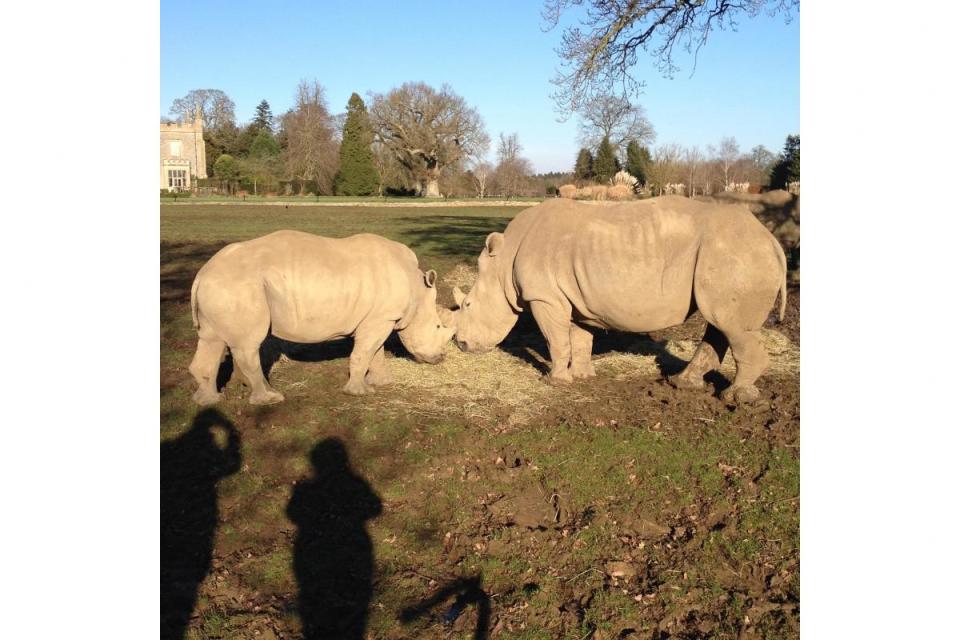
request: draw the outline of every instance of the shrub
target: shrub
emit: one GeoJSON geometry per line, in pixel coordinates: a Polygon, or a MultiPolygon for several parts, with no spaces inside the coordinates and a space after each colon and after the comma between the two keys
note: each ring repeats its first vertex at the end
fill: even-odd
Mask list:
{"type": "Polygon", "coordinates": [[[559,193],[562,198],[574,199],[578,192],[577,186],[570,184],[566,184],[559,187],[559,193]]]}
{"type": "Polygon", "coordinates": [[[607,194],[610,199],[620,201],[632,199],[633,193],[633,187],[623,183],[618,183],[608,188],[607,194]]]}

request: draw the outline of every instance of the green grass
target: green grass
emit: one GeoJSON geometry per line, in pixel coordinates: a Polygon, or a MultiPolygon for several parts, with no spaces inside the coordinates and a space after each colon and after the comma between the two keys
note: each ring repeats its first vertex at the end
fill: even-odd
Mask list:
{"type": "MultiPolygon", "coordinates": [[[[413,621],[400,621],[402,610],[425,600],[456,579],[479,576],[501,638],[614,637],[630,628],[641,638],[657,632],[683,637],[738,637],[748,615],[761,637],[794,637],[799,614],[799,423],[772,430],[765,415],[729,411],[718,402],[676,393],[662,403],[642,392],[661,389],[656,381],[624,382],[595,379],[596,400],[586,405],[560,402],[523,427],[470,419],[454,411],[437,414],[419,408],[416,396],[406,397],[410,412],[385,412],[379,401],[398,391],[384,390],[375,398],[352,398],[340,394],[347,362],[340,357],[287,364],[274,375],[286,385],[287,402],[270,408],[251,408],[236,375],[217,408],[240,437],[240,465],[215,484],[217,520],[213,549],[218,571],[229,570],[224,585],[245,597],[243,604],[226,600],[211,578],[201,584],[192,637],[247,637],[265,619],[286,637],[298,637],[297,582],[292,570],[293,542],[300,529],[286,514],[296,487],[324,475],[310,460],[315,446],[336,438],[347,451],[349,470],[338,487],[360,479],[382,502],[379,517],[358,519],[373,545],[374,581],[367,631],[374,638],[472,638],[478,608],[471,603],[451,626],[437,621],[453,602],[453,595],[413,621]],[[508,524],[496,506],[523,500],[550,513],[546,500],[555,494],[560,508],[558,520],[535,528],[508,524]],[[707,422],[681,423],[672,413],[685,402],[701,402],[695,413],[707,422]],[[638,575],[614,578],[606,569],[612,562],[626,562],[638,575]],[[757,614],[762,603],[782,608],[757,614]],[[521,459],[516,467],[497,459],[521,459]]],[[[337,237],[371,231],[411,245],[425,267],[444,273],[459,263],[473,264],[488,232],[501,229],[524,207],[306,207],[161,205],[161,440],[171,444],[187,437],[198,410],[189,400],[194,385],[186,370],[196,342],[189,311],[189,285],[203,262],[226,243],[288,228],[337,237]]],[[[192,488],[206,459],[188,452],[173,475],[192,488]]]]}

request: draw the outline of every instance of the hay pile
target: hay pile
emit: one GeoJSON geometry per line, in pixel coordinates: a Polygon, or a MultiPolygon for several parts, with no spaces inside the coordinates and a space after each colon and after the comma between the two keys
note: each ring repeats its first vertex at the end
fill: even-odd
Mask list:
{"type": "Polygon", "coordinates": [[[387,403],[408,410],[432,413],[454,413],[488,422],[504,416],[509,424],[524,424],[569,392],[546,383],[540,371],[530,363],[498,349],[482,354],[466,354],[451,344],[446,347],[446,358],[441,364],[432,366],[417,364],[409,359],[391,358],[388,363],[394,378],[394,386],[387,403]]]}
{"type": "MultiPolygon", "coordinates": [[[[530,362],[497,349],[484,354],[465,354],[452,345],[447,345],[445,362],[435,366],[419,365],[408,359],[394,357],[388,361],[396,383],[389,394],[378,395],[386,404],[405,411],[464,415],[485,422],[504,420],[511,425],[526,424],[556,402],[576,402],[588,400],[590,392],[589,382],[572,387],[557,387],[546,382],[541,372],[530,362]]],[[[647,353],[610,352],[593,358],[598,376],[623,380],[660,378],[661,372],[656,356],[660,350],[687,362],[692,356],[700,340],[671,340],[664,343],[651,343],[647,353]]],[[[785,336],[776,330],[762,329],[761,340],[769,355],[771,363],[765,375],[797,375],[799,371],[799,349],[785,336]]],[[[735,361],[728,352],[720,371],[732,381],[736,371],[735,361]]]]}

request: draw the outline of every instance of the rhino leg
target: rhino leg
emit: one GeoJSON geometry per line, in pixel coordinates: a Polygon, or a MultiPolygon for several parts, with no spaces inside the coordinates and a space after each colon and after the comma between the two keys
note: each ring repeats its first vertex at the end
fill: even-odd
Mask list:
{"type": "Polygon", "coordinates": [[[729,345],[727,338],[721,331],[709,323],[705,334],[693,357],[681,373],[668,377],[668,382],[679,389],[702,389],[704,385],[704,375],[712,370],[718,370],[729,345]]]}
{"type": "Polygon", "coordinates": [[[758,337],[758,331],[744,331],[734,333],[729,331],[726,335],[730,342],[731,348],[737,367],[737,371],[733,384],[721,394],[721,399],[731,404],[749,403],[759,399],[760,393],[754,383],[767,367],[769,361],[767,354],[758,337]]]}
{"type": "Polygon", "coordinates": [[[556,382],[572,382],[573,377],[570,371],[571,353],[571,341],[570,336],[572,323],[571,318],[572,309],[568,304],[565,310],[559,305],[552,304],[541,301],[534,301],[529,305],[537,323],[547,342],[551,361],[550,380],[556,382]]]}
{"type": "Polygon", "coordinates": [[[369,368],[365,377],[365,381],[368,385],[377,386],[389,385],[393,382],[393,378],[387,366],[384,351],[384,347],[381,345],[372,358],[369,368]]]}
{"type": "Polygon", "coordinates": [[[390,322],[362,324],[356,331],[353,350],[350,356],[349,375],[348,383],[341,389],[346,393],[352,395],[362,395],[374,392],[373,386],[365,381],[378,352],[382,352],[384,343],[394,327],[394,323],[390,322]]]}
{"type": "Polygon", "coordinates": [[[193,400],[200,406],[207,406],[215,404],[220,401],[221,395],[216,388],[217,376],[226,345],[224,341],[214,336],[201,336],[198,341],[196,353],[189,367],[189,371],[198,384],[198,389],[193,396],[193,400]]]}
{"type": "Polygon", "coordinates": [[[251,389],[249,403],[255,405],[266,405],[278,403],[284,401],[284,396],[270,386],[263,374],[259,351],[259,345],[255,346],[231,347],[231,352],[238,367],[246,379],[251,389]]]}
{"type": "Polygon", "coordinates": [[[571,323],[570,328],[571,361],[570,372],[573,378],[587,378],[596,376],[596,372],[591,359],[593,340],[593,334],[576,323],[571,323]]]}

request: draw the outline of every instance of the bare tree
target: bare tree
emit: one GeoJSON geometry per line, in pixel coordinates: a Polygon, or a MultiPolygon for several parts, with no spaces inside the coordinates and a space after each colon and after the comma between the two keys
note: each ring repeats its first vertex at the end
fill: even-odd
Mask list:
{"type": "Polygon", "coordinates": [[[424,83],[406,83],[386,94],[373,94],[370,109],[371,120],[374,125],[377,139],[389,148],[419,186],[420,194],[428,196],[440,196],[439,177],[445,168],[459,163],[468,156],[481,156],[489,144],[481,116],[445,84],[439,92],[424,83]]]}
{"type": "Polygon", "coordinates": [[[659,146],[655,149],[652,160],[648,168],[648,184],[652,184],[656,195],[663,195],[667,186],[679,183],[683,178],[683,173],[680,163],[682,152],[680,145],[671,143],[659,146]]]}
{"type": "Polygon", "coordinates": [[[651,144],[656,138],[654,127],[646,117],[644,108],[640,105],[633,105],[626,98],[609,95],[598,95],[584,102],[578,111],[581,120],[579,128],[579,141],[582,146],[595,151],[604,137],[608,139],[622,159],[624,155],[626,146],[631,140],[643,145],[651,144]]]}
{"type": "Polygon", "coordinates": [[[724,191],[729,189],[734,173],[732,170],[737,162],[741,157],[739,146],[735,138],[731,137],[725,137],[721,139],[718,147],[708,146],[708,153],[716,159],[718,168],[722,175],[724,191]]]}
{"type": "Polygon", "coordinates": [[[636,95],[645,84],[629,72],[637,62],[638,50],[649,52],[656,60],[660,71],[669,78],[680,68],[674,62],[675,49],[679,47],[694,55],[694,60],[713,29],[736,28],[740,16],[755,17],[765,10],[772,16],[784,11],[786,21],[791,20],[795,9],[799,11],[799,0],[546,0],[542,14],[548,30],[557,26],[563,13],[569,8],[587,6],[578,24],[566,27],[562,34],[562,42],[557,52],[561,59],[561,67],[552,82],[559,88],[553,97],[564,112],[576,111],[585,100],[595,95],[621,93],[625,96],[636,95]]]}
{"type": "Polygon", "coordinates": [[[527,177],[532,173],[532,166],[528,159],[519,156],[522,148],[518,140],[518,134],[514,133],[508,136],[501,132],[498,148],[498,164],[495,170],[495,179],[497,187],[501,194],[510,197],[521,195],[524,189],[527,177]]]}
{"type": "Polygon", "coordinates": [[[690,198],[696,195],[696,188],[698,181],[701,177],[703,166],[704,157],[698,146],[691,146],[683,150],[683,159],[685,179],[687,188],[687,194],[690,198]]]}
{"type": "Polygon", "coordinates": [[[287,146],[284,158],[286,171],[290,176],[306,181],[315,181],[320,192],[326,194],[332,193],[333,181],[337,171],[339,159],[334,118],[330,114],[326,102],[324,89],[317,81],[309,82],[304,80],[298,85],[295,100],[295,106],[282,117],[282,124],[287,146]]]}
{"type": "Polygon", "coordinates": [[[488,182],[495,169],[488,162],[482,161],[476,161],[471,168],[471,174],[477,190],[477,194],[480,199],[485,197],[488,182]]]}
{"type": "Polygon", "coordinates": [[[235,104],[223,91],[214,89],[196,89],[190,91],[187,95],[174,100],[169,111],[170,115],[182,121],[192,121],[199,107],[205,128],[212,129],[217,129],[225,125],[235,123],[235,104]]]}

